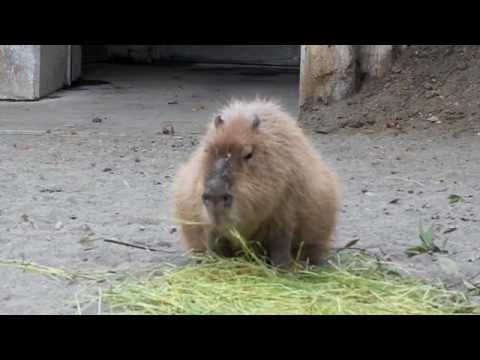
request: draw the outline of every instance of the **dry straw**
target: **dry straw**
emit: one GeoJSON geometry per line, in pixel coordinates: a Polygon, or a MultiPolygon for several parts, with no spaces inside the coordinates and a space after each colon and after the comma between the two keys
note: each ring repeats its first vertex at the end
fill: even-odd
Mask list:
{"type": "Polygon", "coordinates": [[[172,266],[162,270],[161,274],[154,272],[142,278],[131,278],[115,285],[109,290],[103,293],[103,301],[108,302],[114,312],[129,314],[312,314],[453,314],[479,313],[480,309],[472,305],[466,295],[460,292],[451,291],[424,282],[418,279],[401,277],[391,265],[363,252],[349,250],[340,252],[324,267],[320,269],[299,268],[291,272],[279,272],[266,265],[264,261],[250,250],[239,234],[233,231],[232,233],[243,245],[245,256],[241,258],[231,259],[208,257],[201,259],[197,263],[181,267],[172,266]]]}
{"type": "MultiPolygon", "coordinates": [[[[473,305],[465,293],[444,289],[440,286],[427,283],[417,278],[403,277],[389,264],[371,255],[349,249],[337,253],[326,266],[317,269],[300,267],[288,272],[279,272],[266,265],[263,259],[252,253],[238,233],[233,232],[243,245],[245,256],[233,259],[224,259],[216,257],[205,257],[194,263],[184,266],[165,266],[142,276],[129,276],[113,281],[105,281],[109,286],[103,290],[97,288],[90,303],[97,304],[97,314],[109,309],[110,313],[131,314],[347,314],[457,314],[480,313],[480,308],[473,305]]],[[[77,274],[60,269],[24,262],[0,262],[0,265],[18,267],[28,271],[65,279],[107,279],[107,274],[77,274]]],[[[77,299],[77,312],[82,313],[80,303],[77,299]]]]}

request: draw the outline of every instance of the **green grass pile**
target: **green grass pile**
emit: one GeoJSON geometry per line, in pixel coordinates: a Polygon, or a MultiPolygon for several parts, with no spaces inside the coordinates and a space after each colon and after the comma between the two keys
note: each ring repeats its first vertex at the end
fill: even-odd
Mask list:
{"type": "MultiPolygon", "coordinates": [[[[425,282],[417,278],[401,276],[393,265],[365,252],[346,249],[337,252],[326,266],[320,268],[298,267],[292,271],[280,272],[270,267],[246,247],[244,241],[236,234],[244,248],[245,257],[230,259],[214,257],[205,257],[194,263],[182,266],[164,266],[141,276],[125,276],[111,280],[108,274],[76,274],[67,271],[25,262],[0,262],[0,265],[18,267],[25,270],[68,280],[79,279],[92,279],[109,284],[108,288],[100,289],[89,304],[95,304],[99,313],[132,314],[142,315],[169,314],[189,315],[222,314],[252,315],[259,314],[309,315],[350,314],[418,314],[431,315],[480,313],[480,308],[472,303],[466,293],[446,289],[441,286],[425,282]]],[[[82,308],[77,298],[77,311],[82,314],[82,308]]]]}
{"type": "Polygon", "coordinates": [[[235,259],[205,258],[200,263],[179,267],[173,267],[163,270],[161,274],[152,273],[142,278],[129,279],[115,285],[103,294],[102,302],[109,304],[114,313],[153,315],[152,314],[290,314],[298,315],[320,314],[422,314],[431,315],[479,313],[479,309],[471,305],[465,294],[444,289],[417,279],[402,277],[372,257],[360,253],[346,252],[325,268],[314,270],[298,270],[294,272],[280,273],[257,261],[250,259],[235,259]]]}

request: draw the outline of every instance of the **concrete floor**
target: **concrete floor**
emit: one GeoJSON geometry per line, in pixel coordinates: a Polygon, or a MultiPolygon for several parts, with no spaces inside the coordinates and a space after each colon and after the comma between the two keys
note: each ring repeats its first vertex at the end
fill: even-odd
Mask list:
{"type": "Polygon", "coordinates": [[[120,65],[98,64],[84,67],[84,78],[90,80],[103,80],[111,84],[78,87],[59,91],[37,102],[28,103],[20,102],[5,102],[0,104],[0,125],[2,129],[40,130],[69,127],[74,127],[81,130],[91,127],[91,120],[97,116],[109,118],[102,125],[102,130],[114,133],[151,131],[161,129],[163,124],[175,123],[175,129],[189,132],[202,131],[205,123],[217,108],[233,97],[244,97],[267,96],[279,99],[289,111],[296,114],[298,101],[299,70],[289,69],[280,74],[266,73],[262,76],[255,75],[259,69],[246,66],[236,67],[216,65],[203,65],[166,67],[139,65],[120,65]]]}
{"type": "MultiPolygon", "coordinates": [[[[252,68],[161,67],[114,65],[97,65],[87,69],[85,79],[109,81],[103,85],[78,87],[57,92],[48,98],[32,103],[0,102],[0,260],[25,260],[44,265],[82,271],[112,270],[133,271],[167,262],[180,263],[184,258],[175,227],[165,219],[171,215],[171,186],[176,169],[190,154],[214,111],[232,96],[247,97],[266,95],[278,98],[293,115],[297,113],[298,73],[270,74],[259,77],[252,68]],[[152,252],[105,243],[105,237],[142,244],[161,250],[152,252]],[[162,127],[171,124],[175,127],[175,136],[161,135],[162,127]],[[96,116],[103,119],[101,123],[91,122],[96,116]],[[20,134],[20,129],[31,133],[20,134]]],[[[367,134],[354,130],[327,135],[308,133],[325,158],[337,171],[345,186],[345,202],[338,230],[337,247],[356,239],[360,248],[381,249],[395,260],[421,275],[450,279],[456,283],[466,278],[473,282],[479,269],[480,204],[476,200],[480,195],[480,154],[477,135],[468,133],[454,138],[449,130],[434,127],[403,134],[382,133],[367,134]],[[448,253],[407,258],[404,253],[409,246],[418,245],[418,226],[420,221],[434,227],[440,245],[446,239],[448,253]],[[460,194],[465,201],[449,205],[449,194],[460,194]]],[[[68,314],[76,311],[74,301],[75,293],[102,285],[81,281],[61,281],[9,267],[0,267],[0,314],[68,314]]]]}

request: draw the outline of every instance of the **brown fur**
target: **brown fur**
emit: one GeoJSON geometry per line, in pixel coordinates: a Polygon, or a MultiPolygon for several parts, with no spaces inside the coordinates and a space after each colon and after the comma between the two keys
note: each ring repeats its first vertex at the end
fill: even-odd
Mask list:
{"type": "MultiPolygon", "coordinates": [[[[262,244],[274,264],[282,265],[290,262],[301,246],[301,259],[318,265],[330,249],[336,224],[340,196],[335,175],[326,165],[298,125],[279,105],[271,101],[257,100],[251,102],[234,101],[218,113],[224,121],[223,126],[217,129],[212,121],[203,140],[188,162],[177,173],[175,196],[177,218],[185,221],[209,223],[205,225],[181,224],[181,237],[190,249],[201,252],[207,251],[211,233],[227,237],[223,225],[212,223],[202,202],[202,195],[205,190],[205,180],[212,168],[213,161],[220,152],[227,151],[232,158],[233,169],[233,181],[231,190],[234,196],[233,204],[228,216],[229,221],[245,238],[262,244]],[[242,155],[251,148],[255,149],[252,158],[247,162],[242,160],[242,155]],[[256,115],[261,121],[258,129],[252,129],[252,122],[256,115]]],[[[232,243],[233,248],[238,248],[238,244],[232,243]]]]}

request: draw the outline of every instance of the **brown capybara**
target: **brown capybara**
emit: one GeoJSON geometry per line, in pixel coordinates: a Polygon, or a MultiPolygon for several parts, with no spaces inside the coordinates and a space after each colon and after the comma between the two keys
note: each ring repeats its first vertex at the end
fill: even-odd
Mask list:
{"type": "Polygon", "coordinates": [[[294,258],[316,265],[320,264],[330,247],[334,234],[339,204],[339,194],[336,176],[324,163],[316,150],[292,117],[275,102],[257,99],[251,102],[233,101],[216,115],[201,143],[188,162],[178,172],[175,186],[176,216],[181,222],[181,237],[189,248],[195,252],[211,251],[224,256],[233,256],[242,246],[228,231],[233,226],[248,242],[261,245],[273,266],[288,267],[294,258]]]}

